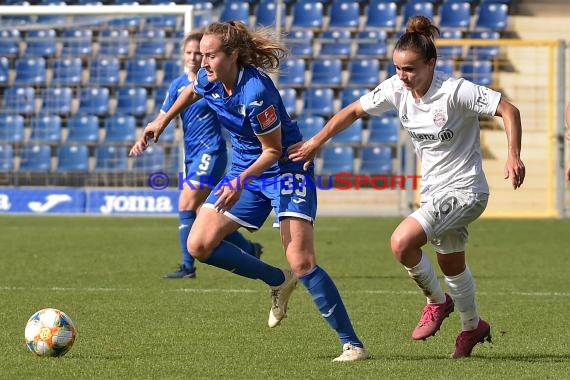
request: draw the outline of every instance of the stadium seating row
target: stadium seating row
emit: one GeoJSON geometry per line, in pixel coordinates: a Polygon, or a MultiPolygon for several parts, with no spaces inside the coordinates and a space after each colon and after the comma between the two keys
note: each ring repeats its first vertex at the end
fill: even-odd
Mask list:
{"type": "MultiPolygon", "coordinates": [[[[297,0],[282,12],[281,26],[289,30],[296,29],[326,30],[341,29],[357,30],[384,29],[393,31],[404,29],[408,19],[413,15],[421,14],[438,21],[441,28],[456,28],[503,31],[507,26],[509,11],[509,5],[503,1],[485,2],[475,5],[468,1],[445,1],[436,9],[436,2],[415,0],[399,5],[396,1],[374,0],[367,2],[360,2],[356,0],[335,0],[328,2],[321,2],[310,0],[297,0]]],[[[203,26],[215,20],[225,21],[238,20],[250,25],[268,26],[276,24],[277,9],[275,0],[262,0],[258,3],[253,3],[243,0],[225,0],[216,9],[211,2],[194,2],[200,12],[196,13],[194,25],[203,26]]],[[[164,54],[164,51],[153,51],[164,49],[164,45],[160,45],[165,30],[173,30],[181,25],[177,17],[164,15],[149,17],[132,16],[115,18],[108,20],[102,17],[93,19],[93,27],[144,29],[153,28],[149,31],[140,30],[137,35],[139,43],[155,41],[157,45],[149,46],[149,53],[140,45],[141,53],[164,54]]],[[[62,26],[77,21],[77,16],[70,21],[66,15],[60,16],[38,16],[35,20],[30,16],[3,16],[1,22],[7,25],[17,25],[33,23],[62,26]]],[[[55,41],[55,31],[40,30],[27,32],[26,41],[33,45],[38,44],[45,46],[55,41]]],[[[91,35],[87,34],[75,36],[86,40],[90,39],[91,35]]],[[[63,39],[74,38],[73,32],[69,32],[63,39]]],[[[87,26],[84,19],[79,19],[83,26],[87,26]]],[[[55,51],[49,50],[43,52],[52,55],[55,51]]]]}
{"type": "MultiPolygon", "coordinates": [[[[174,147],[168,151],[161,145],[150,146],[143,155],[135,158],[127,157],[127,147],[104,144],[98,145],[95,149],[94,160],[90,160],[90,149],[87,145],[77,144],[65,144],[55,147],[55,164],[52,158],[52,147],[45,144],[28,144],[15,149],[11,144],[0,144],[0,169],[4,172],[37,173],[48,173],[52,171],[66,173],[120,173],[130,170],[147,174],[166,169],[170,173],[177,173],[179,166],[179,150],[174,147]],[[18,159],[14,159],[16,150],[18,159]]],[[[392,161],[395,156],[392,148],[384,146],[366,146],[358,150],[361,156],[351,146],[327,146],[322,148],[320,174],[335,174],[341,172],[347,172],[357,174],[389,174],[393,172],[392,161]]]]}
{"type": "MultiPolygon", "coordinates": [[[[57,115],[42,115],[31,118],[29,127],[24,127],[24,119],[21,115],[13,114],[0,114],[0,141],[21,144],[30,142],[57,145],[63,142],[68,143],[78,143],[95,145],[102,143],[108,144],[129,145],[133,143],[142,129],[137,128],[135,118],[129,115],[117,115],[105,117],[102,121],[104,127],[100,127],[101,121],[96,115],[86,115],[74,116],[64,121],[57,115]]],[[[367,122],[360,120],[331,140],[332,144],[352,145],[397,144],[399,137],[399,122],[395,116],[373,117],[367,122]]],[[[313,115],[301,115],[297,119],[302,135],[308,137],[313,135],[324,126],[326,120],[323,116],[313,115]]],[[[179,141],[175,132],[174,121],[165,131],[161,137],[161,142],[169,145],[179,141]]],[[[150,121],[152,117],[146,117],[142,125],[150,121]]]]}

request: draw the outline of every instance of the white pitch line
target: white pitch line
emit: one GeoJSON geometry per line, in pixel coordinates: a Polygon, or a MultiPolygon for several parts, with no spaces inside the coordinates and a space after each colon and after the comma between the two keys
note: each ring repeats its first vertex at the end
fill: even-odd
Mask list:
{"type": "MultiPolygon", "coordinates": [[[[90,287],[86,288],[64,287],[51,287],[47,288],[37,287],[18,287],[0,286],[0,291],[8,292],[13,291],[50,291],[73,292],[98,292],[102,293],[109,292],[140,292],[139,288],[96,288],[90,287]]],[[[488,292],[480,291],[476,293],[480,295],[505,296],[512,295],[516,296],[537,297],[570,297],[570,293],[562,292],[519,292],[515,291],[511,292],[488,292]]],[[[207,293],[259,293],[264,291],[251,289],[222,289],[214,288],[210,289],[198,288],[178,288],[180,289],[163,290],[160,292],[207,293]]],[[[342,292],[348,294],[377,294],[400,295],[415,295],[422,294],[418,291],[406,290],[348,290],[342,292]]]]}

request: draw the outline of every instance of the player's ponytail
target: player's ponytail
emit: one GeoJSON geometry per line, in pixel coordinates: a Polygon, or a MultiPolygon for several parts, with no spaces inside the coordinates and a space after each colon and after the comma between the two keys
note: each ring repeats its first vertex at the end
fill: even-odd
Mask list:
{"type": "Polygon", "coordinates": [[[268,28],[262,28],[255,30],[250,30],[242,22],[236,21],[228,22],[215,22],[208,25],[204,31],[204,34],[213,34],[219,37],[222,42],[222,50],[229,55],[236,50],[238,54],[237,62],[239,66],[253,65],[267,72],[275,72],[279,67],[280,61],[286,57],[288,52],[287,48],[276,37],[272,29],[268,28]]]}
{"type": "Polygon", "coordinates": [[[438,27],[433,24],[430,19],[424,16],[414,16],[409,19],[405,33],[400,37],[395,46],[394,50],[412,50],[422,55],[425,61],[437,58],[437,51],[435,45],[435,38],[439,35],[440,31],[438,27]]]}

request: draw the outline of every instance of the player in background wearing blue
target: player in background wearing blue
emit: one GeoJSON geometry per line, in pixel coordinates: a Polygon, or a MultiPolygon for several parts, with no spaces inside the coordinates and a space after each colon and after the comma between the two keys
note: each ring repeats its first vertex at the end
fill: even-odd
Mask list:
{"type": "Polygon", "coordinates": [[[461,78],[457,79],[435,70],[437,55],[434,39],[440,30],[426,17],[415,16],[409,19],[406,32],[399,38],[394,48],[393,59],[397,74],[381,83],[375,89],[341,110],[331,118],[322,130],[305,142],[290,148],[289,156],[292,160],[310,162],[318,150],[326,141],[346,128],[358,119],[370,115],[378,116],[389,110],[397,109],[402,126],[409,134],[421,163],[422,179],[420,193],[420,208],[402,221],[391,236],[392,252],[427,298],[421,319],[412,333],[412,340],[423,340],[436,334],[446,317],[457,307],[461,321],[461,331],[457,337],[453,358],[469,357],[476,344],[490,338],[490,325],[479,316],[476,305],[474,280],[465,260],[465,250],[468,234],[467,226],[482,214],[487,204],[489,189],[483,170],[480,143],[479,115],[502,116],[508,142],[508,152],[505,168],[505,179],[510,178],[514,190],[521,186],[525,177],[525,167],[520,158],[522,128],[519,110],[501,97],[500,93],[461,78]],[[421,249],[428,241],[433,245],[450,294],[444,293],[429,259],[421,249]]]}
{"type": "Polygon", "coordinates": [[[193,85],[188,86],[164,117],[148,125],[139,143],[146,146],[148,138],[157,140],[168,123],[179,112],[202,97],[218,115],[221,123],[230,133],[233,149],[231,169],[227,176],[208,197],[196,219],[188,240],[189,251],[200,261],[251,279],[260,279],[271,287],[272,304],[268,322],[269,327],[276,327],[286,314],[288,301],[298,279],[308,290],[321,314],[337,333],[343,347],[343,353],[333,360],[342,362],[366,359],[369,355],[354,330],[340,295],[332,279],[316,262],[313,225],[316,214],[317,201],[315,187],[303,186],[307,180],[314,180],[313,167],[303,170],[303,163],[294,163],[287,158],[288,146],[303,140],[297,125],[287,114],[278,90],[266,73],[277,69],[282,58],[286,56],[287,50],[271,33],[270,29],[249,30],[244,24],[232,21],[227,23],[213,23],[206,27],[200,46],[202,66],[193,85]],[[286,257],[292,270],[281,270],[245,253],[222,240],[242,226],[251,230],[258,230],[274,208],[286,257]]]}
{"type": "MultiPolygon", "coordinates": [[[[163,278],[171,279],[182,278],[196,278],[194,259],[187,249],[187,239],[199,209],[211,191],[207,183],[215,184],[222,178],[227,164],[226,143],[221,134],[221,130],[216,113],[209,107],[204,100],[201,100],[181,112],[184,137],[185,167],[185,175],[193,186],[185,182],[179,198],[179,238],[182,255],[182,263],[177,271],[164,275],[163,278]]],[[[202,58],[198,47],[203,33],[196,32],[185,35],[182,45],[183,60],[186,72],[172,82],[157,118],[162,118],[176,100],[180,92],[195,80],[202,58]]],[[[240,232],[236,231],[226,236],[225,240],[235,245],[244,251],[259,258],[262,252],[261,244],[246,240],[240,232]]],[[[137,142],[131,149],[130,154],[135,155],[142,154],[146,147],[137,142]]]]}

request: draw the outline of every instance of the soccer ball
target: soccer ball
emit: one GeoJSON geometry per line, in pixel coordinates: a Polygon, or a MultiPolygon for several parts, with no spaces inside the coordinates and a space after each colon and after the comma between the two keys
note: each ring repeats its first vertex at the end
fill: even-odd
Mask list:
{"type": "Polygon", "coordinates": [[[54,357],[61,356],[68,352],[74,344],[77,333],[76,327],[70,317],[60,310],[52,308],[47,308],[38,311],[31,316],[28,321],[25,328],[25,338],[28,349],[39,356],[46,357],[54,357]]]}

